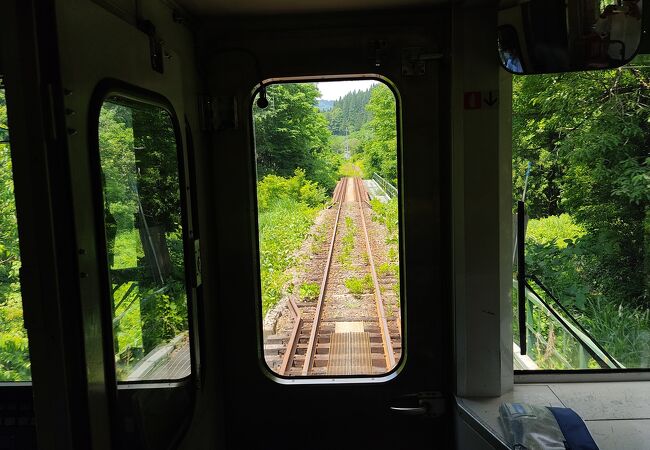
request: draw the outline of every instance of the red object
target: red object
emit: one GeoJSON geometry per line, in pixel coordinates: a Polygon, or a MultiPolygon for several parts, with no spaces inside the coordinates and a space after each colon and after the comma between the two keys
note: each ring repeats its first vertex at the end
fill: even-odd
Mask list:
{"type": "Polygon", "coordinates": [[[482,105],[482,96],[480,91],[473,92],[464,92],[464,109],[467,110],[477,109],[481,109],[482,105]]]}

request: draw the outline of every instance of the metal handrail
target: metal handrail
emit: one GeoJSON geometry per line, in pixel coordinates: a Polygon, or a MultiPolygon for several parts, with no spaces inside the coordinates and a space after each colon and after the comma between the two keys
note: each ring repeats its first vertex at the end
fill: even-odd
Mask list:
{"type": "MultiPolygon", "coordinates": [[[[621,365],[613,358],[590,336],[582,331],[582,327],[579,326],[575,318],[571,316],[571,320],[577,324],[573,324],[563,317],[545,300],[526,282],[525,285],[525,295],[528,300],[547,310],[554,319],[582,345],[591,356],[602,368],[609,368],[614,369],[621,368],[621,365]]],[[[514,287],[517,287],[517,280],[513,280],[514,287]]]]}
{"type": "Polygon", "coordinates": [[[388,197],[393,198],[398,195],[398,190],[390,183],[378,174],[374,172],[372,177],[386,193],[388,197]]]}
{"type": "MultiPolygon", "coordinates": [[[[544,293],[550,297],[559,308],[568,318],[587,338],[593,342],[593,343],[602,354],[614,364],[615,368],[624,368],[615,358],[611,356],[601,344],[593,337],[555,296],[551,292],[541,281],[536,275],[531,275],[526,277],[528,278],[541,288],[544,293]]],[[[534,293],[539,296],[535,291],[531,288],[534,293]]],[[[530,287],[529,283],[525,284],[530,287]]]]}

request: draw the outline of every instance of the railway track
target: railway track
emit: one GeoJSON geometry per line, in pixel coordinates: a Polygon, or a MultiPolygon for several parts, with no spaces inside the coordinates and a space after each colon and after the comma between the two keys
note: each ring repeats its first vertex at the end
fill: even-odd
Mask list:
{"type": "Polygon", "coordinates": [[[368,229],[371,222],[369,198],[361,178],[341,178],[336,187],[332,197],[330,236],[326,246],[316,257],[322,264],[319,295],[316,301],[296,301],[290,297],[288,304],[288,313],[291,317],[291,329],[266,338],[264,347],[265,357],[270,367],[280,375],[292,376],[375,375],[388,372],[395,366],[401,355],[401,331],[399,315],[391,320],[387,317],[383,292],[386,287],[377,274],[372,239],[368,229]],[[364,277],[372,287],[368,292],[351,302],[350,295],[340,295],[345,276],[352,271],[364,277]],[[355,243],[356,249],[351,259],[343,263],[344,241],[346,237],[355,243]]]}

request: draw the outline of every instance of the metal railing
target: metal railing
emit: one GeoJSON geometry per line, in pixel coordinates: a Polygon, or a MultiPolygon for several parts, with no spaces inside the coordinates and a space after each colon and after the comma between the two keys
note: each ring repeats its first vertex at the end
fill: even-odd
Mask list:
{"type": "MultiPolygon", "coordinates": [[[[586,364],[582,363],[576,365],[568,363],[568,355],[564,355],[556,347],[548,347],[549,344],[536,327],[532,312],[533,309],[540,312],[550,321],[554,323],[569,336],[577,342],[580,352],[585,352],[597,363],[600,368],[611,369],[624,368],[621,364],[612,357],[584,328],[555,297],[550,297],[556,305],[552,304],[541,296],[528,281],[532,281],[536,285],[541,288],[544,293],[548,295],[546,288],[542,286],[540,281],[536,277],[526,279],[524,290],[527,307],[524,313],[524,331],[527,335],[527,342],[522,343],[530,348],[534,341],[539,342],[564,363],[565,369],[586,368],[586,364]]],[[[518,280],[514,279],[513,288],[518,289],[518,280]]]]}
{"type": "Polygon", "coordinates": [[[398,190],[390,183],[378,174],[377,173],[373,173],[372,179],[379,185],[390,198],[395,198],[398,194],[398,190]]]}

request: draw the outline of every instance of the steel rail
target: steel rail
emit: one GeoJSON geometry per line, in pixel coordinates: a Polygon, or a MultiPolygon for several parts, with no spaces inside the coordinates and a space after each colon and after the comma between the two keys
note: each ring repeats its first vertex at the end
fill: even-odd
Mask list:
{"type": "Polygon", "coordinates": [[[318,330],[322,312],[327,282],[329,274],[340,216],[342,205],[346,194],[348,177],[345,177],[340,184],[340,189],[336,192],[338,204],[334,227],[325,266],[319,294],[312,324],[308,346],[302,370],[302,375],[307,376],[312,366],[315,352],[318,330]]]}
{"type": "Polygon", "coordinates": [[[387,370],[390,371],[396,364],[393,348],[383,303],[379,284],[373,259],[372,252],[363,209],[362,201],[368,198],[368,194],[362,186],[362,180],[356,176],[355,180],[356,196],[361,216],[362,228],[363,228],[368,256],[375,293],[375,301],[382,339],[387,370]]]}
{"type": "Polygon", "coordinates": [[[288,369],[292,359],[294,356],[299,339],[299,335],[302,328],[303,322],[299,309],[294,300],[290,297],[289,302],[289,309],[294,320],[294,324],[291,335],[286,348],[281,365],[278,372],[280,375],[284,375],[288,369]]]}

